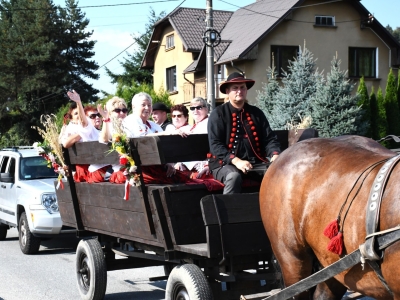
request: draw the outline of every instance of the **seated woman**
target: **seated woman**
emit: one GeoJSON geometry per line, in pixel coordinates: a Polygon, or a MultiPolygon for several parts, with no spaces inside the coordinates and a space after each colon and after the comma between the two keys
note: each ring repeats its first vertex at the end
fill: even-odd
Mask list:
{"type": "Polygon", "coordinates": [[[171,107],[170,112],[171,110],[171,116],[172,122],[175,128],[171,128],[173,127],[167,129],[166,132],[170,134],[182,134],[181,128],[182,128],[188,125],[188,121],[189,115],[188,109],[182,104],[178,104],[171,107]]]}
{"type": "Polygon", "coordinates": [[[84,107],[84,111],[85,115],[89,118],[93,126],[99,131],[102,129],[102,123],[101,114],[99,113],[97,108],[91,105],[88,105],[84,107]]]}

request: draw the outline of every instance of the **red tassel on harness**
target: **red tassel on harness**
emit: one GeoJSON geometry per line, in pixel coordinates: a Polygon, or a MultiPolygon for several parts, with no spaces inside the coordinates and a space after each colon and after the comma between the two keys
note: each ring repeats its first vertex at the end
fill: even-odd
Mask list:
{"type": "Polygon", "coordinates": [[[338,234],[331,239],[327,247],[327,250],[337,254],[340,255],[342,254],[343,250],[343,236],[342,232],[339,232],[338,234]]]}
{"type": "Polygon", "coordinates": [[[331,239],[337,235],[339,231],[339,228],[338,219],[335,219],[335,220],[329,223],[325,229],[324,228],[323,234],[330,239],[331,239]]]}

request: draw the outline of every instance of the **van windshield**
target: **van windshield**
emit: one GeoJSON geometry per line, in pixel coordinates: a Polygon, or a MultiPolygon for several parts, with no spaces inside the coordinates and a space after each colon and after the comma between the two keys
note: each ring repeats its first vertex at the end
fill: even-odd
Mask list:
{"type": "Polygon", "coordinates": [[[39,156],[29,157],[21,158],[20,163],[19,174],[20,180],[42,179],[43,178],[55,178],[58,176],[55,172],[53,168],[47,167],[47,161],[43,157],[39,156]]]}

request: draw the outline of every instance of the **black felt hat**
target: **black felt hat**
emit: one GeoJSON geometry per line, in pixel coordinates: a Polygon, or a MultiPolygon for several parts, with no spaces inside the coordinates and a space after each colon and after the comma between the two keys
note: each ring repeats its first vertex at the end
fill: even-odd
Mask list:
{"type": "Polygon", "coordinates": [[[155,103],[152,108],[153,111],[158,110],[164,111],[168,113],[170,112],[170,110],[165,104],[161,103],[155,103]]]}
{"type": "Polygon", "coordinates": [[[251,79],[247,79],[241,74],[237,72],[233,72],[235,73],[231,73],[228,77],[227,80],[221,83],[219,88],[221,93],[226,94],[226,89],[229,84],[236,83],[245,83],[247,87],[247,89],[249,89],[254,85],[255,81],[251,79]]]}

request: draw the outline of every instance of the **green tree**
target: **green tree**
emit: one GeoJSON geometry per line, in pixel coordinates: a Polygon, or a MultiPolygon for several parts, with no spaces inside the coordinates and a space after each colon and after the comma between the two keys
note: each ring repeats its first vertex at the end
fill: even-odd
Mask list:
{"type": "Polygon", "coordinates": [[[400,44],[400,27],[397,27],[397,28],[393,30],[393,28],[389,25],[387,25],[386,28],[395,38],[400,44]]]}
{"type": "Polygon", "coordinates": [[[360,80],[359,85],[357,90],[358,98],[358,105],[362,107],[364,112],[363,120],[367,125],[368,123],[366,134],[368,137],[372,137],[372,131],[371,133],[372,128],[371,115],[370,98],[369,97],[367,88],[365,83],[364,76],[362,76],[360,80]]]}
{"type": "Polygon", "coordinates": [[[92,34],[85,32],[88,21],[83,19],[84,15],[76,7],[75,0],[68,0],[66,9],[57,8],[51,0],[15,0],[11,1],[0,0],[0,113],[0,133],[3,138],[9,130],[12,135],[25,137],[20,139],[30,143],[39,138],[37,132],[30,127],[39,124],[40,115],[55,112],[65,101],[63,94],[68,87],[72,87],[78,90],[84,98],[94,95],[98,92],[80,78],[86,77],[93,78],[99,77],[94,72],[97,68],[96,64],[89,59],[95,54],[91,51],[95,42],[86,42],[92,34]]]}
{"type": "Polygon", "coordinates": [[[131,109],[131,100],[135,94],[141,92],[145,92],[149,94],[152,98],[154,103],[159,102],[163,103],[169,107],[171,107],[172,103],[169,97],[169,93],[161,87],[158,92],[154,90],[150,84],[144,83],[139,86],[134,84],[127,86],[126,85],[117,87],[116,96],[123,98],[127,103],[129,108],[131,109]]]}
{"type": "Polygon", "coordinates": [[[137,37],[133,37],[134,42],[136,43],[138,49],[131,54],[126,54],[129,56],[123,60],[120,64],[124,70],[122,74],[116,74],[111,71],[107,68],[105,68],[108,76],[110,76],[112,83],[117,83],[122,86],[126,85],[130,85],[133,83],[137,85],[144,83],[152,84],[153,82],[152,70],[146,69],[141,69],[141,64],[152,34],[153,28],[155,23],[161,19],[165,17],[166,13],[163,10],[158,16],[152,7],[150,7],[149,18],[148,23],[145,24],[145,32],[137,37]]]}
{"type": "Polygon", "coordinates": [[[400,73],[398,70],[398,75],[397,90],[397,99],[399,106],[400,109],[400,73]]]}
{"type": "Polygon", "coordinates": [[[382,90],[379,86],[379,88],[377,94],[377,109],[378,107],[377,121],[378,135],[378,139],[387,136],[388,130],[388,125],[386,116],[385,101],[382,90]]]}
{"type": "Polygon", "coordinates": [[[384,103],[386,111],[386,117],[388,125],[388,134],[395,135],[400,135],[400,111],[397,99],[397,85],[392,69],[391,69],[389,73],[386,88],[384,103]]]}
{"type": "Polygon", "coordinates": [[[273,129],[275,129],[274,127],[277,122],[275,122],[275,117],[273,113],[272,113],[275,105],[278,100],[277,95],[279,91],[281,89],[277,80],[277,73],[275,70],[275,66],[267,68],[267,74],[268,82],[263,84],[262,90],[257,92],[257,96],[256,98],[258,107],[263,110],[273,129]]]}
{"type": "Polygon", "coordinates": [[[276,97],[277,101],[276,100],[271,111],[271,120],[269,120],[273,129],[284,129],[288,123],[295,124],[301,122],[301,118],[309,114],[310,106],[309,108],[310,99],[316,90],[317,83],[322,79],[322,75],[317,71],[315,69],[316,63],[311,52],[306,48],[304,46],[304,49],[299,51],[297,58],[293,61],[289,61],[288,70],[283,71],[284,77],[282,80],[283,87],[279,91],[276,97]]]}
{"type": "Polygon", "coordinates": [[[341,71],[340,67],[341,61],[335,56],[331,62],[331,71],[327,75],[326,81],[324,80],[317,81],[316,90],[310,102],[312,122],[313,128],[317,129],[320,136],[325,137],[333,137],[345,134],[364,134],[369,123],[363,118],[364,112],[359,104],[359,95],[353,96],[352,91],[355,85],[351,84],[347,79],[347,71],[341,71]]]}
{"type": "Polygon", "coordinates": [[[371,119],[370,126],[370,137],[375,140],[378,140],[379,138],[378,118],[378,114],[379,114],[377,99],[375,93],[374,88],[372,85],[371,94],[369,95],[370,103],[370,108],[371,116],[370,121],[371,119]]]}

